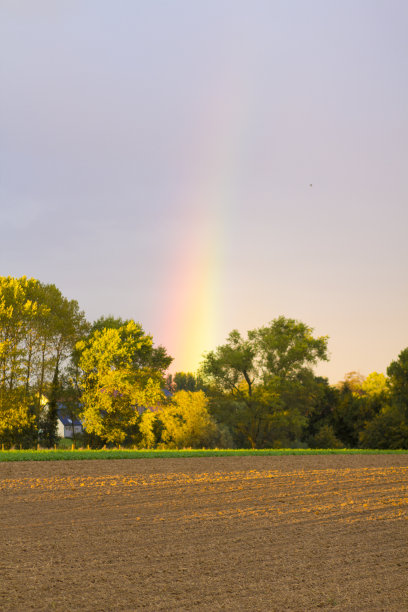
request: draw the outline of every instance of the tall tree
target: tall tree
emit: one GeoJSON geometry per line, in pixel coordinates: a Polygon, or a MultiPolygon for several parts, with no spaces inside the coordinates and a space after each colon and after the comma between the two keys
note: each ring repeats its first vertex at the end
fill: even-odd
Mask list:
{"type": "MultiPolygon", "coordinates": [[[[76,300],[69,300],[62,295],[55,285],[41,285],[43,302],[49,309],[48,321],[44,321],[45,327],[43,335],[44,343],[48,341],[49,345],[49,357],[50,379],[47,390],[49,399],[46,425],[47,435],[43,437],[49,446],[53,445],[56,440],[57,416],[57,404],[61,390],[61,376],[69,365],[69,360],[76,344],[89,330],[89,325],[76,300]]],[[[43,380],[41,379],[38,394],[41,398],[43,380]]]]}
{"type": "Polygon", "coordinates": [[[408,419],[408,347],[399,353],[398,359],[392,362],[387,369],[387,374],[389,378],[389,385],[391,396],[391,400],[402,409],[408,419]]]}
{"type": "Polygon", "coordinates": [[[35,343],[35,333],[36,321],[43,313],[36,302],[32,298],[34,288],[38,285],[38,281],[24,277],[17,279],[10,277],[0,277],[0,352],[1,384],[3,388],[11,389],[24,385],[27,394],[30,388],[32,365],[36,348],[35,343]]]}
{"type": "Polygon", "coordinates": [[[281,316],[267,325],[248,333],[253,340],[257,349],[257,361],[266,383],[274,377],[284,380],[301,379],[304,375],[309,376],[314,365],[323,360],[327,361],[327,336],[314,337],[312,328],[301,322],[281,316]]]}
{"type": "MultiPolygon", "coordinates": [[[[300,435],[305,421],[305,414],[314,379],[311,368],[320,360],[327,360],[327,337],[314,338],[312,328],[296,320],[279,317],[266,326],[249,331],[244,338],[236,329],[230,333],[225,344],[206,354],[202,366],[202,374],[213,390],[213,405],[224,403],[226,409],[233,413],[233,428],[253,447],[271,444],[279,445],[287,441],[292,441],[300,435]]],[[[223,412],[215,407],[219,419],[223,412]]]]}
{"type": "Polygon", "coordinates": [[[385,391],[377,378],[375,388],[376,393],[372,394],[371,401],[376,403],[378,407],[376,415],[365,424],[365,428],[360,435],[361,446],[365,448],[394,449],[408,449],[408,347],[399,354],[398,358],[391,363],[387,369],[388,380],[386,380],[387,387],[385,391]]]}
{"type": "Polygon", "coordinates": [[[11,444],[26,438],[25,443],[32,436],[31,443],[35,440],[36,416],[32,408],[34,400],[34,391],[32,387],[33,374],[37,348],[37,340],[36,329],[39,319],[44,313],[43,309],[31,298],[38,281],[24,277],[18,279],[10,277],[0,277],[0,423],[0,437],[2,441],[11,444]]]}
{"type": "MultiPolygon", "coordinates": [[[[132,358],[132,363],[134,368],[151,368],[155,373],[160,372],[163,376],[173,360],[167,353],[166,349],[162,345],[154,346],[152,342],[141,345],[134,352],[132,358]]],[[[122,338],[125,334],[124,330],[130,324],[135,325],[139,330],[139,335],[144,337],[144,332],[140,323],[136,323],[131,319],[124,319],[110,315],[108,316],[103,316],[94,322],[90,328],[87,340],[91,339],[96,331],[102,332],[107,329],[114,329],[119,330],[122,338]]],[[[86,345],[86,343],[77,345],[74,354],[74,362],[79,362],[81,352],[86,345]]],[[[146,337],[151,339],[151,335],[146,337]]]]}
{"type": "MultiPolygon", "coordinates": [[[[59,379],[68,362],[68,358],[78,340],[88,329],[84,314],[80,309],[76,301],[65,298],[55,286],[41,283],[36,279],[0,277],[0,386],[4,410],[12,410],[12,401],[7,397],[7,393],[16,393],[25,400],[19,403],[21,415],[22,406],[26,406],[38,427],[41,418],[43,422],[49,421],[47,431],[55,432],[43,437],[43,441],[50,445],[54,443],[56,438],[56,400],[58,393],[59,379]],[[50,407],[44,408],[44,395],[50,400],[50,407]]],[[[32,429],[32,418],[29,425],[32,429]]]]}
{"type": "MultiPolygon", "coordinates": [[[[145,334],[141,326],[130,319],[119,327],[96,329],[88,339],[77,344],[77,351],[79,355],[79,367],[82,372],[80,383],[83,407],[82,414],[85,430],[97,435],[111,443],[120,443],[124,441],[131,427],[137,423],[139,417],[138,406],[152,406],[163,398],[161,389],[164,385],[163,362],[155,363],[156,354],[151,336],[145,334]]],[[[166,361],[172,360],[166,355],[166,361]]]]}

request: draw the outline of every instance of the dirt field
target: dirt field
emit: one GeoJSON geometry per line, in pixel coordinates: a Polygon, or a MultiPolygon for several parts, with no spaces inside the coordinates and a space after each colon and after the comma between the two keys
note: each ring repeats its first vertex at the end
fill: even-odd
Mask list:
{"type": "Polygon", "coordinates": [[[30,463],[0,463],[0,611],[71,610],[98,611],[135,610],[333,610],[408,611],[408,455],[375,456],[242,457],[30,463]]]}

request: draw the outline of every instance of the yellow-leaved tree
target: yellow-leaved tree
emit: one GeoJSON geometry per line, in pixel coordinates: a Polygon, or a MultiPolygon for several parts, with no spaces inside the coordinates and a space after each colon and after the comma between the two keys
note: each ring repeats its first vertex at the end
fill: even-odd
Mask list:
{"type": "Polygon", "coordinates": [[[24,434],[35,424],[35,416],[31,413],[27,398],[23,389],[7,389],[0,385],[0,438],[1,442],[10,445],[23,442],[24,434]]]}
{"type": "Polygon", "coordinates": [[[152,337],[145,334],[141,326],[130,319],[119,326],[96,328],[87,340],[79,342],[76,347],[79,354],[79,367],[81,371],[80,384],[82,392],[81,400],[82,406],[81,416],[85,429],[88,433],[95,434],[108,443],[123,443],[139,419],[139,407],[155,406],[163,397],[161,389],[164,383],[162,370],[155,366],[154,351],[152,337]]]}
{"type": "Polygon", "coordinates": [[[361,387],[364,394],[370,397],[381,395],[381,394],[386,395],[388,392],[387,381],[387,377],[383,373],[373,372],[367,376],[363,382],[361,387]]]}
{"type": "Polygon", "coordinates": [[[208,400],[203,391],[192,392],[183,390],[175,393],[170,403],[160,411],[159,416],[162,426],[161,438],[163,443],[170,448],[184,448],[188,447],[195,448],[212,447],[219,437],[219,432],[216,424],[208,410],[208,400]]]}
{"type": "Polygon", "coordinates": [[[10,444],[33,445],[39,441],[51,447],[57,440],[57,405],[60,389],[60,380],[75,344],[90,329],[83,314],[75,300],[67,300],[54,285],[42,283],[35,279],[29,279],[24,276],[20,278],[0,277],[0,423],[0,442],[10,444]],[[44,395],[49,401],[43,402],[44,395]]]}

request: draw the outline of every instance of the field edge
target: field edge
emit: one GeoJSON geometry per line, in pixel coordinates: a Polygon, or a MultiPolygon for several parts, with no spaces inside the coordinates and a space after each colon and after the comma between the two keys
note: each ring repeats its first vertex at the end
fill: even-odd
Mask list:
{"type": "Polygon", "coordinates": [[[88,450],[79,449],[63,450],[42,449],[40,450],[0,450],[0,462],[31,461],[88,460],[152,459],[159,458],[213,457],[236,456],[286,456],[301,455],[305,456],[316,455],[365,455],[398,454],[408,454],[408,449],[285,449],[194,449],[172,450],[152,450],[116,449],[88,450]]]}

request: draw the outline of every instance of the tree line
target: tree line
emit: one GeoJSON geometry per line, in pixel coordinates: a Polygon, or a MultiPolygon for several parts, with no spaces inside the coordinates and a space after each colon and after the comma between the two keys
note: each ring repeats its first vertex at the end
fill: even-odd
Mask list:
{"type": "Polygon", "coordinates": [[[0,277],[0,442],[7,447],[16,446],[27,448],[39,444],[49,448],[58,442],[57,429],[58,411],[73,420],[80,419],[85,429],[78,442],[96,447],[121,444],[147,448],[219,447],[252,448],[408,448],[408,347],[388,366],[386,375],[374,372],[365,377],[353,371],[335,386],[326,379],[315,375],[313,369],[318,362],[328,360],[327,336],[316,337],[309,325],[282,316],[243,335],[234,329],[223,344],[205,354],[199,372],[165,375],[173,360],[164,347],[154,345],[152,337],[136,321],[106,316],[90,324],[76,301],[65,298],[57,286],[26,278],[0,277]]]}

